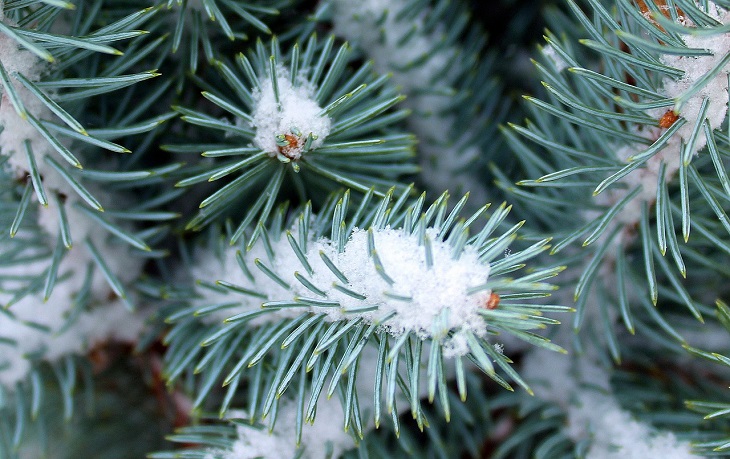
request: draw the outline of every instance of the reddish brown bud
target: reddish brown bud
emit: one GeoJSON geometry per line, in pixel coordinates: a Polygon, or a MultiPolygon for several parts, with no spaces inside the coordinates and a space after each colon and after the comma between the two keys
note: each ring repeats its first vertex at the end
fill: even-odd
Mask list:
{"type": "Polygon", "coordinates": [[[668,128],[672,126],[680,117],[672,110],[667,110],[660,119],[658,124],[660,128],[668,128]]]}
{"type": "Polygon", "coordinates": [[[492,291],[486,303],[486,308],[490,310],[496,309],[498,306],[500,302],[500,296],[492,291]]]}

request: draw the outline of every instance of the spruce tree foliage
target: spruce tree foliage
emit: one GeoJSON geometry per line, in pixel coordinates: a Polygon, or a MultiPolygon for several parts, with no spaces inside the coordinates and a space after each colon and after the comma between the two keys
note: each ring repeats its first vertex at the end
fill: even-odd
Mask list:
{"type": "Polygon", "coordinates": [[[0,0],[0,457],[198,458],[202,459],[403,457],[586,458],[721,457],[730,454],[730,222],[730,125],[727,112],[730,75],[730,3],[726,0],[547,0],[542,2],[443,0],[0,0]]]}

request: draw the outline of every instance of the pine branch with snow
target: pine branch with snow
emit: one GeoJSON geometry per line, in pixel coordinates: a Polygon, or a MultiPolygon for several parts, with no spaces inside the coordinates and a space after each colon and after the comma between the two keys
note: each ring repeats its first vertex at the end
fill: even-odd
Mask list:
{"type": "Polygon", "coordinates": [[[579,307],[574,327],[578,328],[592,290],[607,290],[620,306],[616,311],[630,331],[633,327],[628,304],[632,302],[630,278],[645,286],[648,297],[655,306],[662,295],[672,302],[676,297],[698,321],[703,319],[700,304],[715,301],[682,281],[716,275],[691,259],[693,253],[704,252],[709,245],[727,255],[730,230],[723,205],[730,197],[723,157],[728,154],[727,137],[720,128],[727,122],[728,40],[722,25],[728,20],[727,10],[711,2],[704,8],[698,5],[668,6],[661,2],[620,3],[613,15],[594,1],[586,14],[575,3],[569,2],[571,12],[584,27],[592,39],[580,40],[578,47],[574,37],[559,38],[549,33],[541,62],[537,65],[547,92],[545,100],[527,96],[534,115],[526,126],[513,125],[512,143],[523,152],[532,148],[523,142],[550,149],[550,162],[532,160],[543,177],[518,183],[533,190],[518,193],[527,205],[560,196],[562,211],[575,214],[577,223],[557,239],[553,252],[583,250],[586,261],[574,290],[579,307]],[[644,260],[630,267],[626,261],[634,252],[644,260]],[[598,276],[616,271],[607,284],[599,285],[598,276]],[[594,71],[594,60],[601,59],[603,68],[594,71]],[[586,134],[578,139],[572,135],[577,129],[586,134]],[[563,129],[551,128],[557,122],[563,129]],[[690,228],[696,229],[690,241],[690,228]],[[581,241],[583,249],[573,247],[581,241]]]}
{"type": "Polygon", "coordinates": [[[512,458],[710,457],[728,455],[728,256],[730,252],[728,115],[728,0],[542,0],[535,2],[456,0],[0,0],[0,459],[47,457],[264,458],[467,457],[512,458]]]}
{"type": "Polygon", "coordinates": [[[171,382],[192,371],[200,375],[193,406],[200,407],[222,382],[228,395],[219,410],[222,417],[245,380],[250,404],[245,410],[250,418],[270,415],[276,419],[276,403],[291,386],[312,391],[307,403],[299,400],[297,417],[314,422],[318,399],[344,391],[345,428],[351,424],[362,437],[361,415],[357,400],[371,399],[360,394],[362,384],[377,395],[373,414],[376,427],[386,413],[392,415],[399,396],[423,429],[420,385],[425,385],[430,402],[438,395],[446,420],[451,416],[446,376],[455,371],[461,398],[465,400],[465,363],[470,360],[501,386],[513,391],[509,380],[531,391],[510,365],[509,352],[503,353],[488,336],[512,335],[533,345],[563,351],[534,331],[559,322],[542,314],[567,311],[571,308],[529,300],[548,296],[554,287],[546,281],[562,271],[562,267],[536,269],[525,275],[516,274],[529,260],[548,249],[547,240],[534,241],[504,257],[505,249],[514,243],[521,223],[499,230],[510,209],[503,205],[494,211],[481,229],[479,222],[487,206],[465,219],[458,215],[466,202],[466,196],[448,213],[447,195],[442,195],[432,206],[424,207],[424,196],[408,205],[408,189],[397,200],[389,196],[370,205],[371,193],[358,205],[349,210],[350,193],[334,197],[326,211],[313,217],[309,206],[288,223],[282,207],[269,228],[255,227],[255,243],[248,252],[238,247],[202,251],[190,260],[191,276],[199,281],[193,300],[181,304],[167,320],[175,324],[166,340],[170,350],[166,374],[171,382]],[[360,362],[363,354],[377,349],[377,368],[372,357],[368,364],[360,362]]]}
{"type": "Polygon", "coordinates": [[[98,12],[80,8],[79,14],[91,13],[88,23],[73,22],[57,4],[35,8],[10,2],[5,5],[0,60],[4,96],[0,105],[0,152],[4,161],[0,180],[4,209],[0,219],[3,237],[0,242],[3,264],[0,274],[2,313],[0,320],[0,383],[10,403],[2,407],[2,417],[12,435],[12,450],[19,447],[29,419],[46,422],[40,407],[45,395],[55,386],[63,392],[63,418],[68,420],[73,414],[71,399],[80,365],[75,355],[85,353],[96,344],[110,340],[135,342],[144,322],[144,315],[133,311],[136,295],[132,284],[137,281],[146,258],[158,256],[163,252],[150,249],[166,229],[159,223],[177,217],[174,212],[160,211],[153,203],[132,206],[133,188],[151,190],[175,164],[152,170],[134,170],[135,160],[117,158],[130,151],[111,140],[139,141],[138,136],[153,129],[170,116],[144,120],[144,109],[121,114],[92,108],[94,101],[113,91],[123,105],[135,96],[129,86],[155,75],[150,72],[125,74],[123,51],[133,50],[144,32],[136,29],[151,13],[145,10],[110,19],[105,27],[91,28],[98,12]],[[101,76],[92,72],[101,65],[108,69],[101,76]],[[149,222],[146,232],[140,232],[139,221],[149,222]],[[45,15],[46,19],[34,27],[27,25],[45,15]]]}
{"type": "Polygon", "coordinates": [[[322,43],[312,34],[304,45],[295,44],[283,55],[278,40],[272,40],[268,48],[260,40],[250,55],[238,54],[233,62],[218,59],[214,64],[222,80],[221,87],[204,91],[202,95],[226,115],[221,118],[190,108],[178,107],[184,121],[206,129],[196,135],[206,138],[210,129],[221,133],[226,142],[214,141],[165,147],[168,151],[201,153],[207,159],[200,162],[176,186],[185,187],[204,182],[225,183],[201,202],[198,214],[188,223],[187,228],[198,229],[225,213],[245,196],[250,199],[231,238],[234,243],[250,225],[265,222],[283,188],[293,188],[299,199],[315,199],[319,202],[331,191],[343,186],[364,194],[373,186],[380,197],[391,185],[403,189],[397,178],[418,170],[410,161],[414,139],[407,133],[395,130],[397,122],[409,114],[405,109],[393,109],[402,99],[387,83],[388,77],[375,75],[368,63],[350,72],[346,66],[351,59],[349,47],[345,42],[334,53],[335,37],[331,36],[322,43]]]}

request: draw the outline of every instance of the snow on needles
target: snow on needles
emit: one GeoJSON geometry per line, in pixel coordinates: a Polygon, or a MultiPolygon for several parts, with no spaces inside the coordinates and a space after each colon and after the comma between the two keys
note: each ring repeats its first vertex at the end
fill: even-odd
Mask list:
{"type": "MultiPolygon", "coordinates": [[[[89,259],[82,248],[73,248],[64,258],[59,268],[60,279],[48,301],[44,300],[42,292],[28,295],[0,314],[0,386],[9,387],[25,378],[33,360],[40,358],[51,361],[71,353],[80,353],[96,342],[112,338],[123,341],[133,341],[143,326],[143,319],[129,311],[122,301],[108,301],[109,286],[100,290],[92,284],[91,295],[93,304],[104,300],[104,304],[89,311],[81,310],[76,303],[77,294],[82,287],[89,259]]],[[[0,274],[11,274],[18,277],[43,275],[48,261],[44,259],[18,264],[6,264],[0,274]]],[[[5,283],[1,287],[11,291],[0,295],[1,308],[13,298],[12,285],[5,283]]],[[[97,273],[91,284],[105,282],[97,273]]]]}
{"type": "Polygon", "coordinates": [[[657,431],[650,426],[634,419],[629,412],[622,409],[614,397],[591,391],[585,390],[578,394],[577,404],[569,409],[569,424],[568,433],[571,438],[578,439],[590,435],[592,440],[591,447],[586,454],[586,459],[639,459],[652,458],[675,459],[688,459],[701,457],[691,453],[691,445],[687,442],[679,441],[673,433],[657,431]]]}
{"type": "MultiPolygon", "coordinates": [[[[524,358],[522,373],[540,398],[557,404],[567,411],[567,435],[576,442],[590,438],[590,447],[585,455],[586,459],[643,459],[652,458],[675,459],[691,459],[700,457],[691,453],[691,443],[677,439],[673,433],[654,429],[651,425],[639,421],[621,407],[611,391],[608,373],[594,362],[589,355],[568,356],[543,349],[534,349],[524,358]]],[[[566,335],[573,332],[564,327],[561,331],[566,335]]]]}
{"type": "MultiPolygon", "coordinates": [[[[295,447],[297,410],[296,400],[282,396],[277,409],[277,419],[272,432],[258,426],[237,425],[237,440],[226,449],[209,451],[204,459],[250,459],[261,457],[268,459],[290,459],[296,457],[303,459],[341,458],[343,453],[356,447],[352,432],[348,433],[344,428],[345,419],[341,401],[338,397],[329,398],[319,397],[316,407],[316,418],[312,424],[303,423],[301,442],[295,447]]],[[[361,355],[359,368],[360,374],[356,381],[359,407],[362,413],[372,412],[374,408],[374,384],[378,355],[374,347],[366,347],[361,355]],[[365,377],[362,372],[369,373],[365,377]]],[[[403,398],[403,393],[398,393],[397,415],[410,411],[410,401],[403,398]]],[[[375,428],[372,418],[363,415],[363,431],[368,432],[375,428]]],[[[233,411],[226,416],[230,419],[246,417],[246,413],[233,411]]],[[[419,399],[427,395],[427,384],[420,384],[419,389],[419,399]]],[[[401,359],[402,372],[406,370],[401,359]]]]}
{"type": "MultiPolygon", "coordinates": [[[[409,332],[415,333],[422,339],[430,338],[444,345],[446,355],[464,355],[469,351],[465,336],[469,332],[481,337],[486,335],[487,324],[478,311],[483,308],[490,292],[469,293],[469,288],[485,284],[489,275],[490,267],[479,261],[477,251],[468,245],[458,259],[452,257],[453,247],[438,239],[434,229],[427,230],[427,236],[431,238],[432,266],[427,265],[425,247],[419,244],[419,237],[398,229],[373,230],[374,247],[385,272],[393,281],[391,286],[376,270],[368,242],[368,230],[355,229],[340,254],[329,239],[309,240],[306,257],[312,270],[310,277],[285,236],[272,243],[275,259],[269,262],[263,244],[259,243],[245,257],[253,277],[253,282],[243,273],[237,263],[235,249],[228,250],[220,261],[210,251],[199,254],[192,275],[198,279],[226,281],[263,294],[270,301],[289,301],[304,298],[337,302],[340,307],[319,307],[285,308],[257,319],[264,321],[296,316],[308,310],[327,314],[330,320],[353,320],[361,317],[370,324],[393,314],[381,327],[396,336],[409,332]],[[255,267],[253,262],[258,257],[289,285],[291,289],[285,289],[255,267]],[[324,253],[337,267],[349,282],[344,284],[327,266],[319,253],[324,253]],[[294,276],[297,272],[325,294],[318,297],[294,276]],[[368,312],[357,312],[357,308],[367,308],[368,312]],[[342,287],[352,292],[344,294],[342,287]]],[[[252,296],[231,296],[214,291],[200,289],[201,297],[193,302],[201,306],[239,301],[241,305],[214,313],[209,319],[219,320],[260,307],[262,300],[252,296]]]]}
{"type": "MultiPolygon", "coordinates": [[[[25,176],[28,167],[23,143],[28,140],[37,158],[50,150],[50,146],[24,116],[19,115],[6,90],[0,85],[1,94],[0,107],[0,154],[10,157],[8,163],[13,172],[19,177],[25,176]]],[[[37,81],[45,67],[45,63],[29,51],[20,47],[14,39],[0,33],[0,62],[9,76],[10,80],[24,107],[25,111],[38,119],[53,116],[49,109],[37,98],[32,95],[20,82],[15,75],[22,75],[30,81],[37,81]]],[[[38,161],[38,167],[44,167],[44,161],[38,161]]]]}
{"type": "MultiPolygon", "coordinates": [[[[139,275],[143,262],[142,258],[129,256],[129,246],[109,238],[107,231],[100,231],[97,223],[73,204],[67,209],[73,246],[65,251],[58,269],[58,280],[49,299],[43,298],[43,291],[31,292],[0,314],[0,385],[9,386],[24,379],[31,365],[31,360],[40,358],[51,361],[68,354],[83,352],[95,342],[110,339],[133,341],[143,327],[143,316],[133,312],[120,300],[110,301],[113,291],[99,269],[94,269],[88,288],[89,310],[81,309],[77,303],[79,292],[85,289],[87,270],[94,263],[93,258],[83,242],[87,240],[92,242],[109,268],[123,284],[127,284],[139,275]]],[[[0,271],[0,309],[13,299],[16,290],[22,289],[27,281],[14,281],[13,279],[45,278],[50,257],[42,255],[46,246],[42,244],[25,252],[12,261],[6,259],[0,271]]],[[[60,226],[57,204],[52,199],[47,207],[38,206],[38,227],[49,235],[46,241],[55,241],[60,226]]],[[[0,253],[13,253],[12,240],[0,242],[0,253]]],[[[95,194],[104,200],[111,200],[111,196],[100,191],[95,194]]],[[[19,233],[15,238],[22,239],[25,234],[19,233]]]]}
{"type": "MultiPolygon", "coordinates": [[[[666,165],[664,179],[670,181],[677,173],[681,164],[684,145],[689,142],[697,124],[706,120],[711,130],[719,129],[727,116],[728,104],[728,74],[730,70],[730,62],[721,68],[717,67],[730,53],[730,33],[700,34],[689,33],[680,36],[687,48],[708,50],[712,54],[696,56],[665,54],[660,57],[662,63],[685,72],[679,80],[668,76],[663,79],[660,93],[670,99],[678,101],[676,115],[687,121],[668,141],[664,147],[646,162],[646,167],[637,169],[620,181],[628,186],[624,189],[611,188],[599,195],[598,203],[610,206],[618,202],[637,186],[641,186],[641,190],[635,199],[628,203],[617,216],[617,221],[630,228],[640,221],[642,202],[653,203],[656,199],[661,163],[666,165]],[[703,120],[699,119],[701,108],[705,99],[709,102],[703,120]]],[[[646,149],[645,145],[630,144],[616,149],[615,157],[622,162],[628,162],[632,156],[639,154],[646,149]]],[[[723,24],[730,24],[730,13],[710,2],[707,14],[723,24]]],[[[659,127],[644,127],[634,132],[652,142],[663,133],[659,127]]],[[[707,140],[704,131],[700,126],[691,153],[696,154],[706,146],[707,140]]],[[[667,113],[667,107],[647,110],[649,117],[659,120],[667,113]]],[[[691,22],[686,19],[682,22],[692,31],[691,22]]],[[[634,240],[632,236],[623,235],[627,241],[634,240]]]]}
{"type": "MultiPolygon", "coordinates": [[[[45,103],[22,84],[18,76],[21,75],[31,82],[38,82],[49,68],[47,63],[18,44],[13,38],[0,33],[0,60],[25,112],[19,114],[6,89],[0,84],[2,95],[0,102],[0,155],[7,156],[8,160],[5,166],[17,179],[26,179],[30,170],[26,153],[26,141],[30,147],[36,160],[36,166],[42,179],[44,188],[49,191],[58,191],[66,195],[76,195],[75,191],[43,158],[48,154],[53,154],[54,149],[33,124],[28,120],[31,116],[40,122],[58,119],[45,103]]],[[[69,139],[58,139],[65,147],[70,147],[69,139]]],[[[53,99],[54,94],[50,92],[45,94],[53,99]]]]}
{"type": "Polygon", "coordinates": [[[309,149],[314,149],[322,145],[331,128],[331,119],[322,113],[322,109],[314,99],[314,89],[308,81],[302,79],[292,82],[288,71],[283,66],[279,66],[276,71],[277,92],[270,77],[262,80],[260,88],[254,92],[255,108],[253,114],[253,125],[256,129],[254,144],[274,157],[281,156],[289,160],[298,160],[304,152],[306,142],[310,135],[313,140],[309,149]]]}
{"type": "MultiPolygon", "coordinates": [[[[266,427],[261,429],[251,426],[237,426],[238,438],[228,450],[211,450],[205,459],[252,459],[256,458],[279,459],[290,459],[296,457],[304,459],[320,459],[328,457],[336,458],[355,446],[352,436],[343,430],[344,413],[337,399],[327,400],[323,398],[317,405],[317,421],[313,425],[304,424],[302,428],[302,438],[299,447],[295,446],[293,439],[296,434],[297,405],[295,401],[282,399],[279,405],[275,430],[270,433],[266,427]],[[297,455],[297,449],[301,449],[301,455],[297,455]]],[[[245,417],[245,413],[231,412],[228,418],[245,417]]]]}
{"type": "Polygon", "coordinates": [[[565,60],[555,49],[552,45],[549,44],[541,48],[541,52],[554,66],[557,71],[561,72],[570,66],[565,60]]]}
{"type": "MultiPolygon", "coordinates": [[[[50,109],[21,83],[19,76],[38,82],[47,64],[6,34],[0,34],[0,62],[5,70],[23,108],[19,114],[5,87],[0,105],[0,154],[9,157],[6,166],[13,176],[2,175],[2,180],[25,179],[30,169],[25,151],[27,142],[37,160],[37,165],[45,190],[67,196],[64,204],[51,198],[47,206],[37,206],[36,223],[46,233],[21,254],[4,260],[0,272],[0,308],[6,308],[0,315],[0,385],[9,387],[25,378],[34,359],[54,360],[66,354],[82,352],[96,341],[112,338],[132,340],[141,328],[143,319],[130,313],[122,301],[111,301],[112,289],[98,269],[92,275],[88,290],[90,310],[82,309],[78,303],[80,292],[85,288],[87,268],[95,262],[83,242],[89,239],[122,283],[127,283],[139,274],[142,266],[142,259],[127,256],[127,247],[108,240],[109,233],[99,230],[98,223],[75,207],[81,201],[74,189],[42,159],[54,149],[29,121],[31,116],[38,120],[56,118],[50,109]],[[32,279],[45,280],[51,259],[46,249],[51,251],[60,229],[58,205],[63,205],[71,222],[69,232],[75,245],[64,251],[58,269],[58,280],[49,299],[44,298],[43,285],[32,279]],[[14,298],[27,288],[31,289],[23,298],[14,298]]],[[[0,241],[0,251],[7,257],[14,253],[13,241],[0,241]]],[[[98,191],[97,196],[113,201],[108,194],[98,191]]],[[[22,229],[16,239],[23,239],[26,235],[22,229]]],[[[39,235],[29,234],[31,241],[39,235]]]]}
{"type": "MultiPolygon", "coordinates": [[[[689,122],[677,131],[681,138],[688,141],[697,122],[703,100],[708,98],[708,108],[705,116],[712,130],[719,128],[726,117],[728,105],[728,75],[730,64],[726,64],[721,68],[716,68],[730,53],[730,33],[700,34],[689,33],[681,36],[684,43],[689,49],[705,49],[712,55],[691,56],[668,54],[662,56],[661,61],[666,65],[684,71],[683,77],[677,80],[666,77],[663,82],[663,92],[667,97],[684,99],[679,107],[678,114],[689,122]],[[698,91],[689,97],[684,97],[715,69],[715,73],[710,79],[702,84],[698,91]]],[[[730,24],[730,12],[719,7],[712,2],[708,2],[708,15],[723,24],[730,24]]],[[[694,153],[700,150],[707,144],[704,133],[701,129],[694,146],[694,153]]]]}

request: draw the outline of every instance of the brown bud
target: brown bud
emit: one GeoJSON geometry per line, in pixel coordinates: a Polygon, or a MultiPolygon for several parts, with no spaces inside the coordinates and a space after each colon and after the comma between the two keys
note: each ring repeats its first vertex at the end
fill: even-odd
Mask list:
{"type": "Polygon", "coordinates": [[[500,301],[500,297],[497,293],[491,292],[489,297],[486,303],[486,308],[490,310],[496,309],[498,306],[500,301]]]}
{"type": "Polygon", "coordinates": [[[680,117],[672,110],[667,110],[660,119],[658,124],[660,128],[668,128],[672,126],[680,117]]]}

